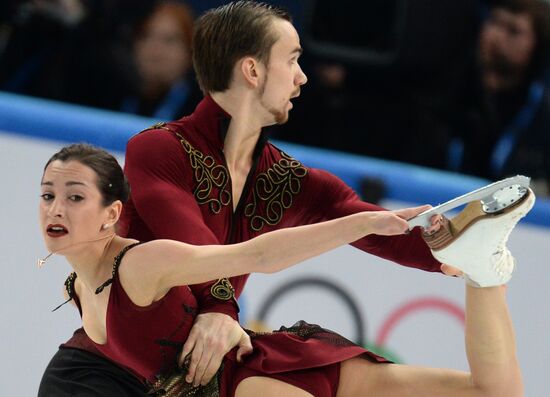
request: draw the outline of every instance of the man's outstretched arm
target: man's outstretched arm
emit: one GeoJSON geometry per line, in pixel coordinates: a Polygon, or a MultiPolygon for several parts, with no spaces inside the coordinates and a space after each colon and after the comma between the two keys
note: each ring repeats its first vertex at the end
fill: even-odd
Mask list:
{"type": "MultiPolygon", "coordinates": [[[[333,219],[363,211],[378,211],[386,209],[376,205],[362,201],[356,193],[339,178],[323,170],[311,169],[309,173],[308,189],[307,195],[303,198],[311,203],[307,208],[307,222],[312,223],[329,219],[333,219]]],[[[429,248],[422,238],[422,232],[419,227],[414,229],[408,234],[396,236],[387,236],[369,235],[353,243],[355,247],[382,258],[387,259],[402,265],[421,269],[426,271],[439,272],[441,263],[434,258],[429,248]]]]}

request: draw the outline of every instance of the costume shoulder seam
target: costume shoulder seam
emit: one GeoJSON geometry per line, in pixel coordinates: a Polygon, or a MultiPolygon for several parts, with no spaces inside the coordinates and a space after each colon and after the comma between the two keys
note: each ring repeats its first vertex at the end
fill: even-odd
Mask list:
{"type": "Polygon", "coordinates": [[[171,122],[170,123],[166,122],[158,122],[149,127],[142,130],[131,136],[130,140],[139,135],[145,132],[151,131],[161,131],[170,132],[175,135],[184,135],[184,130],[181,126],[177,126],[175,123],[171,122]]]}
{"type": "Polygon", "coordinates": [[[274,144],[270,141],[268,141],[267,144],[267,146],[271,146],[272,148],[276,150],[284,157],[286,157],[298,162],[305,168],[309,170],[313,169],[313,168],[306,165],[300,160],[296,158],[274,144]]]}

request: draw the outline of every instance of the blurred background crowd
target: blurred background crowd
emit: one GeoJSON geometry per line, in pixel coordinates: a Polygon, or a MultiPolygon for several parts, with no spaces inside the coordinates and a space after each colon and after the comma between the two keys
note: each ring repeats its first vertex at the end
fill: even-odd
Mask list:
{"type": "MultiPolygon", "coordinates": [[[[301,63],[309,81],[296,101],[288,123],[278,129],[273,138],[313,146],[327,148],[458,172],[494,180],[517,174],[530,175],[538,195],[550,195],[550,0],[275,0],[267,2],[285,7],[292,13],[305,50],[301,63]]],[[[191,58],[193,20],[207,9],[228,2],[208,0],[168,1],[138,0],[3,0],[0,4],[0,90],[152,117],[161,120],[177,119],[191,112],[202,96],[193,74],[191,58]]]]}

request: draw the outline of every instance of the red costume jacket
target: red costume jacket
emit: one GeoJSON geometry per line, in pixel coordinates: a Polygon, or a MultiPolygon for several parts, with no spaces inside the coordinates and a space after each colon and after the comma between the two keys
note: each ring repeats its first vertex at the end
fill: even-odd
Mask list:
{"type": "MultiPolygon", "coordinates": [[[[131,186],[131,198],[125,209],[121,222],[121,231],[130,237],[143,241],[159,238],[168,238],[195,244],[221,244],[245,241],[268,231],[327,220],[366,210],[381,210],[382,208],[364,202],[338,178],[325,171],[308,168],[267,141],[265,133],[261,135],[254,152],[253,164],[235,212],[233,211],[232,186],[223,151],[225,134],[231,118],[211,97],[206,97],[192,115],[171,123],[158,125],[135,136],[129,141],[126,153],[125,171],[131,186]]],[[[370,235],[354,243],[357,248],[404,265],[438,272],[440,264],[432,256],[430,251],[422,239],[418,229],[409,234],[395,237],[370,235]]],[[[220,305],[210,297],[210,288],[193,288],[201,305],[220,305]]],[[[242,291],[248,276],[240,276],[231,279],[237,298],[242,291]]],[[[218,306],[215,311],[223,310],[218,306]]]]}

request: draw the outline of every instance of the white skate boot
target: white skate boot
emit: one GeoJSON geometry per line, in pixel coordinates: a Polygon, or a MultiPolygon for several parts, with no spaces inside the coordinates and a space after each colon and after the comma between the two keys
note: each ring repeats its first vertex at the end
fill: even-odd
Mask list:
{"type": "Polygon", "coordinates": [[[462,271],[467,282],[471,285],[478,287],[487,287],[501,285],[507,283],[510,279],[515,266],[515,259],[506,247],[506,243],[511,232],[520,219],[526,215],[533,206],[535,201],[535,194],[528,188],[516,187],[515,196],[510,205],[503,204],[511,193],[505,192],[502,197],[498,211],[491,211],[483,201],[477,200],[470,203],[455,217],[451,220],[444,218],[442,226],[438,231],[432,234],[424,234],[424,238],[431,249],[434,257],[441,262],[458,268],[462,271]]]}

